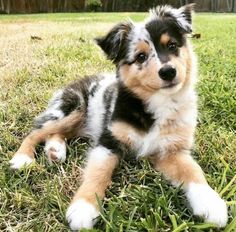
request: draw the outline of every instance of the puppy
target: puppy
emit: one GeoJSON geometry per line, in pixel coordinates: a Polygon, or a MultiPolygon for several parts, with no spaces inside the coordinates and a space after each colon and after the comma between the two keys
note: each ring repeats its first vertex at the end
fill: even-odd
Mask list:
{"type": "Polygon", "coordinates": [[[12,168],[17,169],[34,161],[35,146],[45,140],[45,151],[50,161],[64,161],[66,157],[66,148],[65,139],[81,136],[92,138],[92,147],[88,153],[87,164],[85,168],[83,181],[67,211],[66,217],[72,230],[77,230],[83,228],[91,228],[99,214],[97,197],[102,199],[111,180],[112,174],[118,163],[119,159],[135,155],[136,158],[147,157],[152,163],[155,169],[163,173],[166,178],[170,180],[173,185],[182,187],[185,193],[194,214],[205,218],[207,222],[214,223],[221,228],[227,224],[227,208],[225,203],[219,196],[208,184],[200,167],[189,154],[193,144],[197,113],[196,96],[194,88],[196,77],[196,60],[190,44],[187,38],[187,34],[191,33],[192,23],[191,16],[194,5],[187,5],[178,9],[167,6],[161,6],[150,10],[150,16],[144,23],[138,24],[131,22],[120,23],[113,28],[103,37],[96,39],[97,43],[116,66],[116,73],[92,76],[76,81],[55,94],[50,102],[46,110],[35,119],[35,128],[26,138],[10,162],[12,168]]]}

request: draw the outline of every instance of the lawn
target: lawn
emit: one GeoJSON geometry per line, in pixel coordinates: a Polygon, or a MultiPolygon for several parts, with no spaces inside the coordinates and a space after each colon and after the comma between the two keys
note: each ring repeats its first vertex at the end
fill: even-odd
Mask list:
{"type": "MultiPolygon", "coordinates": [[[[93,43],[93,38],[104,33],[115,23],[130,16],[135,22],[144,19],[145,13],[93,14],[55,14],[4,16],[0,16],[0,152],[0,231],[24,231],[42,232],[68,231],[68,225],[65,219],[65,212],[70,201],[80,182],[81,171],[83,167],[87,143],[79,139],[71,141],[68,147],[68,160],[63,164],[49,166],[41,146],[37,148],[37,164],[21,171],[13,171],[9,169],[8,161],[17,149],[25,135],[30,131],[33,118],[46,107],[47,101],[54,91],[74,79],[85,75],[114,70],[114,66],[106,60],[100,49],[93,43]],[[36,40],[30,37],[37,36],[36,40]]],[[[201,39],[191,39],[199,58],[199,81],[197,86],[199,95],[199,116],[196,137],[196,145],[193,151],[193,155],[201,165],[211,186],[226,200],[229,207],[229,225],[222,232],[236,231],[236,87],[236,15],[230,14],[196,14],[194,22],[194,32],[201,33],[201,39]]],[[[163,231],[218,231],[213,225],[203,223],[201,219],[193,217],[191,212],[186,206],[186,202],[183,192],[179,189],[175,189],[143,159],[137,163],[122,161],[114,175],[113,182],[107,192],[104,203],[101,207],[102,215],[93,231],[131,231],[135,232],[140,231],[158,232],[163,231]]]]}

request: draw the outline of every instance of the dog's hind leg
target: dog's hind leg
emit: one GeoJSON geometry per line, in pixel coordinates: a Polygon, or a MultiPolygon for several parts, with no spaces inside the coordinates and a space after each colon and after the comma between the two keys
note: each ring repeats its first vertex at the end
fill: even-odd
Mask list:
{"type": "Polygon", "coordinates": [[[68,86],[61,90],[57,91],[49,102],[47,109],[38,116],[34,121],[34,128],[32,132],[25,138],[19,149],[14,156],[10,162],[12,168],[18,169],[25,165],[29,164],[34,161],[35,146],[42,142],[46,142],[45,150],[50,162],[54,160],[64,161],[66,157],[66,149],[65,138],[71,138],[78,134],[78,130],[80,130],[82,125],[84,122],[84,114],[85,110],[84,97],[81,93],[81,90],[79,82],[68,86]]]}
{"type": "Polygon", "coordinates": [[[13,169],[18,169],[25,165],[32,163],[35,159],[34,152],[35,154],[35,146],[40,143],[48,140],[49,142],[57,138],[56,142],[60,139],[60,143],[65,138],[69,138],[75,134],[81,127],[84,121],[84,113],[80,111],[73,111],[72,113],[62,119],[48,122],[46,125],[39,129],[34,129],[23,141],[20,147],[13,157],[10,161],[10,164],[13,169]]]}
{"type": "Polygon", "coordinates": [[[59,161],[64,162],[66,158],[66,144],[64,135],[60,134],[54,134],[52,135],[46,139],[45,146],[45,148],[44,149],[50,163],[53,161],[59,161]]]}
{"type": "Polygon", "coordinates": [[[11,160],[10,159],[10,164],[11,168],[15,169],[19,169],[23,166],[31,164],[34,160],[35,159],[34,155],[35,151],[35,146],[43,139],[39,139],[40,135],[40,131],[33,131],[24,139],[20,147],[11,160]]]}

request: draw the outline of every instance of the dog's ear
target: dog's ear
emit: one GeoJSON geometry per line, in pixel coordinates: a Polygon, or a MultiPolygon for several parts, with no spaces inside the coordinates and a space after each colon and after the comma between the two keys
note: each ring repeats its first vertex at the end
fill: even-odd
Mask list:
{"type": "Polygon", "coordinates": [[[174,16],[176,19],[178,24],[185,34],[186,33],[191,33],[192,31],[192,14],[194,10],[195,6],[195,5],[193,2],[192,4],[188,4],[176,10],[178,11],[174,12],[174,16]]]}
{"type": "Polygon", "coordinates": [[[112,60],[116,65],[119,61],[125,57],[127,50],[127,41],[128,35],[132,28],[133,28],[133,24],[130,22],[124,22],[126,23],[121,23],[112,28],[108,33],[108,34],[103,37],[97,38],[95,40],[97,43],[107,55],[108,59],[112,60]]]}
{"type": "Polygon", "coordinates": [[[154,9],[152,9],[150,10],[150,14],[151,18],[157,18],[163,20],[170,20],[168,19],[174,20],[174,21],[184,34],[185,33],[191,33],[192,31],[192,12],[193,14],[195,4],[193,3],[194,4],[189,4],[181,7],[177,9],[167,5],[162,6],[158,6],[154,9]]]}

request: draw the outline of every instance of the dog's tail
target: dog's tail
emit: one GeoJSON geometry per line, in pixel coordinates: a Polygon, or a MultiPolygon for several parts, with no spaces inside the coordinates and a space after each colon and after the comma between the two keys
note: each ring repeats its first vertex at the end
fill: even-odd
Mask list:
{"type": "Polygon", "coordinates": [[[81,128],[83,124],[84,120],[84,112],[80,111],[75,111],[73,112],[67,116],[59,120],[52,121],[48,123],[45,124],[42,128],[33,130],[23,141],[20,147],[17,152],[18,153],[22,153],[27,155],[32,158],[34,158],[35,146],[45,141],[52,135],[58,134],[60,136],[64,138],[71,138],[77,134],[81,128]]]}
{"type": "Polygon", "coordinates": [[[36,144],[43,142],[50,136],[54,134],[58,134],[62,135],[66,138],[68,138],[73,137],[78,130],[81,129],[82,125],[84,121],[84,113],[80,111],[74,111],[69,115],[59,120],[52,121],[47,124],[43,127],[39,129],[33,131],[28,135],[33,137],[36,144]]]}

